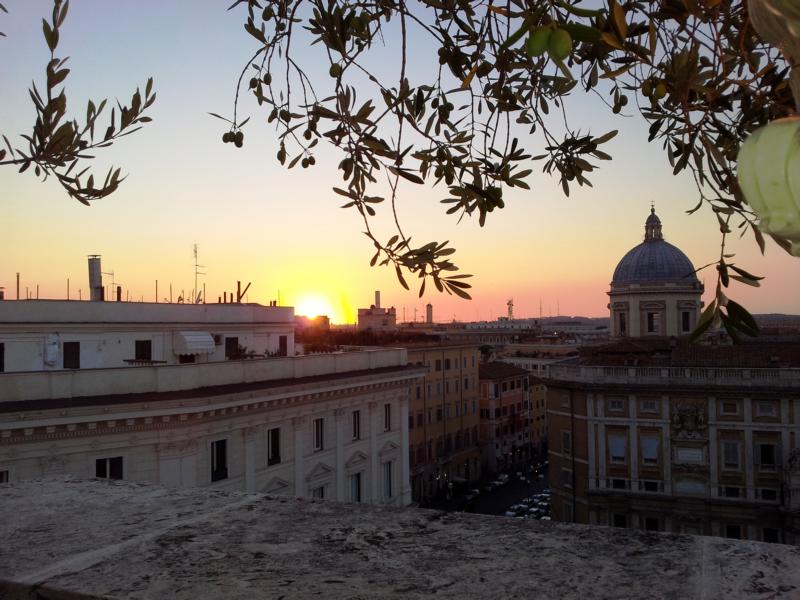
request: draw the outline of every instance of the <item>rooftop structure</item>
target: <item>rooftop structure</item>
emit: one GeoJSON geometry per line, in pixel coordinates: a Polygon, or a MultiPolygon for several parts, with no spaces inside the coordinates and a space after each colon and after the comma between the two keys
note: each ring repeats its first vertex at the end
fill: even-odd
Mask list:
{"type": "Polygon", "coordinates": [[[797,597],[800,586],[800,557],[792,547],[685,535],[674,535],[420,510],[368,507],[325,501],[310,501],[206,490],[171,490],[122,482],[45,480],[0,485],[0,511],[15,518],[0,520],[0,535],[4,541],[0,566],[0,595],[6,600],[40,597],[80,600],[99,597],[188,600],[249,600],[254,597],[297,598],[316,597],[414,600],[431,598],[484,599],[545,597],[582,599],[633,598],[730,598],[760,600],[797,597]]]}

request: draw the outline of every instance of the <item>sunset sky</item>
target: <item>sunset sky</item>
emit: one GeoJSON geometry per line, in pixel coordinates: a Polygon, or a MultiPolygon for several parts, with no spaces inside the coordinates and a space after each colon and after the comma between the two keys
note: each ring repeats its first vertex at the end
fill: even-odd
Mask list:
{"type": "MultiPolygon", "coordinates": [[[[246,96],[241,115],[252,115],[242,150],[220,141],[224,126],[207,112],[231,113],[236,77],[256,44],[242,29],[242,10],[225,12],[226,2],[79,0],[72,3],[57,54],[70,57],[67,91],[75,115],[82,120],[87,98],[127,98],[152,75],[159,98],[150,113],[154,122],[99,156],[98,173],[113,162],[130,175],[118,192],[88,208],[69,198],[55,181],[39,182],[31,172],[20,175],[11,167],[0,167],[0,194],[3,206],[0,281],[9,299],[15,296],[15,272],[21,272],[22,290],[39,288],[39,297],[64,298],[69,277],[73,298],[87,293],[86,254],[102,254],[104,267],[132,298],[154,301],[156,279],[161,300],[172,282],[174,298],[193,287],[192,245],[198,244],[208,301],[236,287],[236,281],[251,282],[248,301],[266,303],[275,298],[308,311],[325,310],[335,322],[354,322],[356,308],[370,305],[375,289],[381,289],[384,306],[395,305],[399,317],[424,316],[424,303],[432,302],[436,321],[490,319],[505,314],[505,302],[513,297],[517,317],[547,314],[606,316],[608,286],[614,267],[626,251],[641,241],[651,200],[663,222],[665,238],[682,249],[697,267],[716,260],[720,250],[715,216],[705,209],[690,217],[684,213],[698,201],[690,176],[673,177],[661,145],[646,143],[646,127],[637,116],[615,116],[595,98],[577,93],[568,106],[583,129],[599,134],[614,128],[621,132],[605,149],[615,158],[590,177],[595,187],[576,189],[565,199],[556,180],[540,173],[539,163],[533,164],[532,191],[509,191],[505,210],[492,213],[484,228],[446,216],[440,202],[447,190],[406,184],[401,188],[400,219],[417,241],[450,239],[462,271],[475,274],[472,302],[428,291],[424,299],[399,287],[392,269],[368,267],[372,252],[356,212],[340,209],[341,199],[329,190],[341,180],[335,169],[342,156],[323,147],[312,170],[286,170],[276,162],[277,135],[256,103],[246,96]]],[[[35,115],[27,91],[32,78],[41,83],[48,53],[41,34],[41,18],[48,14],[53,3],[39,0],[7,0],[8,15],[0,13],[0,57],[0,133],[21,144],[18,134],[29,130],[35,115]]],[[[736,284],[728,294],[755,312],[800,312],[800,263],[769,242],[764,258],[750,236],[730,241],[736,264],[767,278],[759,290],[736,284]]],[[[389,213],[379,209],[378,230],[391,236],[389,213]]],[[[423,82],[423,60],[412,71],[412,85],[423,82]]],[[[699,276],[713,292],[715,273],[706,269],[699,276]]],[[[327,85],[327,65],[322,62],[318,74],[327,85]]]]}

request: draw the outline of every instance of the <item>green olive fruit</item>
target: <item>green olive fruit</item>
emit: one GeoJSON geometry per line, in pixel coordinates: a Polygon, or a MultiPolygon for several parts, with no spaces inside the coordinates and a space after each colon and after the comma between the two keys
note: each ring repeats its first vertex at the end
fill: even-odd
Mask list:
{"type": "Polygon", "coordinates": [[[306,140],[310,140],[312,136],[311,131],[307,129],[307,130],[304,131],[303,136],[306,140]]]}
{"type": "Polygon", "coordinates": [[[342,72],[342,68],[339,64],[335,63],[333,63],[330,68],[329,71],[329,75],[334,78],[337,78],[341,76],[342,72]]]}
{"type": "Polygon", "coordinates": [[[243,142],[241,140],[237,139],[234,143],[237,148],[241,148],[243,146],[243,142]]]}
{"type": "Polygon", "coordinates": [[[258,80],[255,78],[251,78],[249,82],[249,85],[250,89],[255,89],[258,84],[258,80]]]}
{"type": "Polygon", "coordinates": [[[647,80],[643,82],[641,90],[643,95],[646,97],[650,97],[652,93],[652,86],[649,80],[647,80]]]}
{"type": "Polygon", "coordinates": [[[269,85],[271,84],[272,78],[271,74],[270,73],[266,73],[263,77],[263,80],[264,84],[269,85]]]}
{"type": "Polygon", "coordinates": [[[230,140],[229,136],[229,132],[227,132],[222,135],[222,139],[223,143],[228,143],[230,140]]]}
{"type": "Polygon", "coordinates": [[[558,60],[563,60],[568,57],[572,49],[572,39],[568,31],[561,29],[555,29],[549,37],[547,49],[551,57],[558,60]]]}
{"type": "Polygon", "coordinates": [[[663,82],[659,82],[656,86],[654,92],[656,99],[660,99],[664,98],[667,92],[667,87],[663,82]]]}
{"type": "Polygon", "coordinates": [[[529,35],[527,41],[527,54],[531,57],[537,57],[542,55],[547,50],[549,41],[552,33],[552,29],[545,27],[536,27],[529,35]]]}
{"type": "Polygon", "coordinates": [[[314,156],[310,156],[309,155],[308,160],[309,165],[313,165],[315,164],[315,160],[314,156]]]}
{"type": "Polygon", "coordinates": [[[242,147],[241,146],[243,142],[243,131],[239,131],[235,133],[234,137],[234,141],[237,146],[238,147],[242,147]]]}
{"type": "Polygon", "coordinates": [[[307,168],[309,164],[309,162],[307,158],[303,158],[301,162],[302,169],[303,168],[307,168]]]}

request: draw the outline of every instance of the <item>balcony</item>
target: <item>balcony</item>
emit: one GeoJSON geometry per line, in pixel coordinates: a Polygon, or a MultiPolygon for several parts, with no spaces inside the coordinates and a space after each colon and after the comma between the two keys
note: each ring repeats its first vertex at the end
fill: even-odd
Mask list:
{"type": "Polygon", "coordinates": [[[4,402],[145,393],[170,392],[217,386],[330,375],[392,367],[405,367],[407,363],[407,350],[402,348],[383,348],[358,351],[267,359],[231,360],[222,362],[175,365],[156,365],[78,370],[62,370],[0,373],[0,403],[4,402]]]}
{"type": "Polygon", "coordinates": [[[566,381],[604,384],[647,384],[663,386],[711,385],[729,385],[749,387],[796,388],[800,387],[800,369],[794,368],[752,369],[734,368],[686,367],[641,367],[607,366],[551,365],[549,379],[553,381],[566,381]]]}

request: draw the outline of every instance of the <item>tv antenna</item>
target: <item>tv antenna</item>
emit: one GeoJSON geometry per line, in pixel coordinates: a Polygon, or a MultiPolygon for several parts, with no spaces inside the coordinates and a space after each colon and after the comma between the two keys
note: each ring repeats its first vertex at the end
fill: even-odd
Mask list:
{"type": "Polygon", "coordinates": [[[205,266],[198,264],[198,248],[197,244],[193,244],[194,270],[194,278],[193,303],[200,304],[203,299],[205,298],[201,298],[201,294],[198,289],[198,275],[205,275],[206,273],[200,271],[201,268],[205,268],[205,266]]]}

